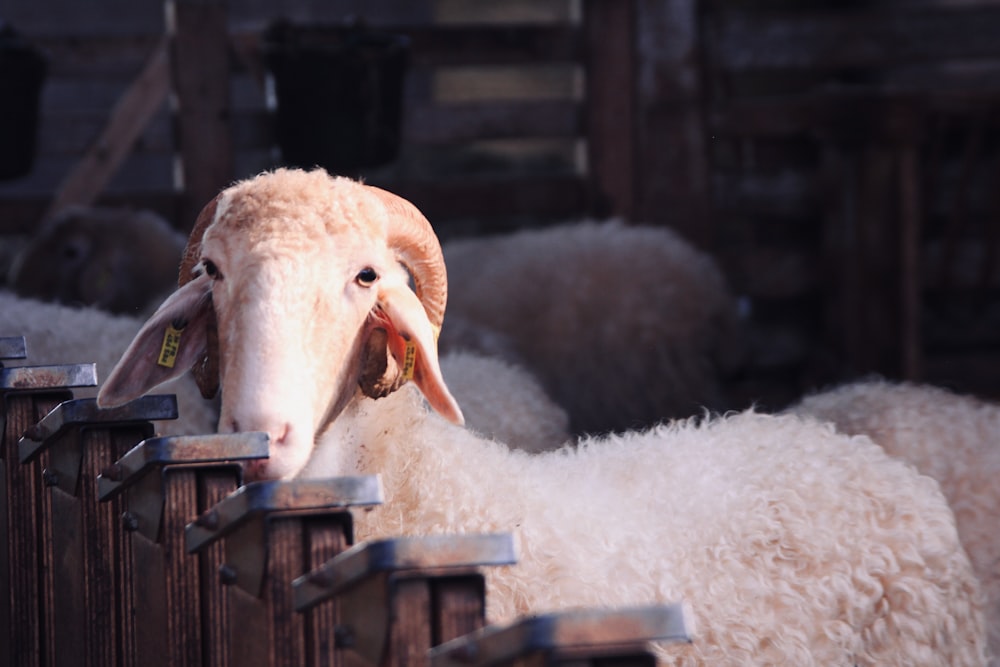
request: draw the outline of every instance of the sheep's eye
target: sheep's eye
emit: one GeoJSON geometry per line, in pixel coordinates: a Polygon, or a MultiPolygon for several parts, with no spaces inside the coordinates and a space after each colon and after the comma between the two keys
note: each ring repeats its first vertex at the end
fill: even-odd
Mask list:
{"type": "Polygon", "coordinates": [[[378,275],[374,269],[370,267],[366,267],[359,272],[356,277],[357,282],[362,286],[366,287],[370,286],[378,279],[378,275]]]}
{"type": "Polygon", "coordinates": [[[214,279],[221,279],[221,274],[220,274],[217,266],[210,260],[203,260],[202,265],[206,274],[210,277],[214,279]]]}

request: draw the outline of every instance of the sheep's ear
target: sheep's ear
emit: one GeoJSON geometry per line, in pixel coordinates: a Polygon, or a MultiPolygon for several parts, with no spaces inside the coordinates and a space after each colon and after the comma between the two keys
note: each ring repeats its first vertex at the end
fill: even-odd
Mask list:
{"type": "Polygon", "coordinates": [[[208,344],[208,330],[212,321],[211,280],[206,274],[182,286],[170,296],[141,328],[100,389],[97,399],[99,407],[112,407],[121,405],[142,395],[154,387],[181,375],[204,358],[208,344]]]}
{"type": "Polygon", "coordinates": [[[446,386],[440,369],[437,352],[437,334],[427,317],[425,309],[415,294],[407,286],[383,287],[379,292],[378,307],[382,311],[375,316],[384,323],[387,337],[386,346],[398,365],[404,381],[412,379],[424,395],[433,409],[452,422],[462,424],[464,419],[458,404],[446,386]]]}

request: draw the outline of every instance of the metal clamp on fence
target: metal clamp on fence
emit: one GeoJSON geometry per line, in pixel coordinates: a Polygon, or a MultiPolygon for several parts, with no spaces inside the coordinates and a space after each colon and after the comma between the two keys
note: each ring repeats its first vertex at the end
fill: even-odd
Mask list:
{"type": "Polygon", "coordinates": [[[376,505],[382,502],[382,490],[378,476],[359,476],[317,480],[300,480],[255,482],[245,485],[203,514],[187,526],[185,535],[188,552],[197,552],[225,536],[227,561],[222,570],[223,583],[234,584],[254,596],[259,596],[264,576],[267,544],[265,529],[266,520],[273,514],[301,514],[346,510],[351,507],[376,505]]]}
{"type": "Polygon", "coordinates": [[[337,614],[329,605],[300,615],[292,608],[291,581],[347,549],[353,541],[353,519],[349,508],[375,505],[382,502],[382,487],[376,475],[328,479],[255,482],[239,488],[185,527],[186,549],[192,552],[206,550],[223,538],[224,554],[219,572],[226,600],[226,627],[221,629],[229,664],[266,664],[270,667],[300,667],[305,664],[328,664],[326,656],[332,656],[337,614]]]}
{"type": "MultiPolygon", "coordinates": [[[[70,429],[97,426],[114,427],[132,425],[145,425],[152,421],[176,419],[178,415],[176,396],[172,395],[151,395],[142,397],[117,408],[101,409],[94,398],[77,399],[61,403],[40,421],[26,431],[18,444],[20,459],[23,464],[31,461],[47,448],[52,447],[62,434],[70,429]]],[[[46,484],[58,486],[68,493],[74,494],[83,450],[76,446],[74,451],[52,456],[46,484]]]]}
{"type": "Polygon", "coordinates": [[[491,534],[395,538],[359,544],[293,582],[295,608],[301,612],[336,596],[340,603],[340,620],[336,633],[337,648],[353,651],[371,665],[400,664],[398,658],[474,631],[485,625],[485,585],[481,567],[510,565],[516,562],[514,539],[510,534],[491,534]]]}
{"type": "Polygon", "coordinates": [[[17,336],[13,337],[0,337],[0,360],[17,359],[25,359],[27,356],[26,344],[23,336],[17,336]]]}
{"type": "Polygon", "coordinates": [[[431,667],[500,667],[513,665],[526,658],[542,659],[529,664],[552,666],[571,662],[577,667],[589,664],[589,660],[600,660],[601,665],[627,664],[631,666],[643,664],[653,667],[657,661],[650,651],[652,642],[691,642],[691,636],[682,605],[674,604],[611,610],[574,610],[527,617],[505,626],[492,626],[433,648],[430,653],[431,667]]]}
{"type": "Polygon", "coordinates": [[[105,468],[97,478],[99,500],[106,501],[124,492],[128,492],[126,522],[131,530],[136,530],[155,542],[158,538],[164,503],[162,476],[151,473],[168,466],[203,464],[220,464],[268,457],[269,436],[262,432],[226,434],[158,437],[144,440],[109,467],[105,468]]]}

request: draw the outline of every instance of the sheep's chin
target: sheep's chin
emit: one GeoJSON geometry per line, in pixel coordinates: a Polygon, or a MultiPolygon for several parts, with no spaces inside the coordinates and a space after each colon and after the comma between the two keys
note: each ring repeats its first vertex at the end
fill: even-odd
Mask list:
{"type": "Polygon", "coordinates": [[[293,445],[276,445],[272,443],[270,447],[270,457],[251,462],[244,465],[244,482],[275,480],[289,480],[299,476],[311,456],[312,448],[293,445]]]}

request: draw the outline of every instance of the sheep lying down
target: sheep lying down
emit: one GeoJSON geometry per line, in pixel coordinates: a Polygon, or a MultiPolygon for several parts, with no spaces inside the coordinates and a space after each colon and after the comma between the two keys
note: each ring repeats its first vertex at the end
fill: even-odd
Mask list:
{"type": "Polygon", "coordinates": [[[702,665],[786,664],[790,665],[983,664],[985,642],[979,586],[956,534],[954,517],[935,481],[892,459],[869,439],[838,434],[828,425],[795,416],[768,416],[748,412],[578,442],[577,446],[532,456],[462,427],[463,413],[442,377],[434,340],[444,319],[447,285],[440,247],[426,219],[408,202],[379,189],[317,171],[280,170],[235,184],[206,207],[191,233],[178,289],[145,324],[100,392],[99,403],[116,406],[192,368],[205,394],[221,388],[220,431],[263,430],[271,435],[271,458],[246,472],[259,478],[324,477],[362,473],[382,474],[386,503],[357,517],[357,537],[508,531],[520,539],[520,563],[489,574],[488,611],[491,621],[557,608],[685,601],[696,626],[692,645],[662,649],[664,664],[702,665]]]}

